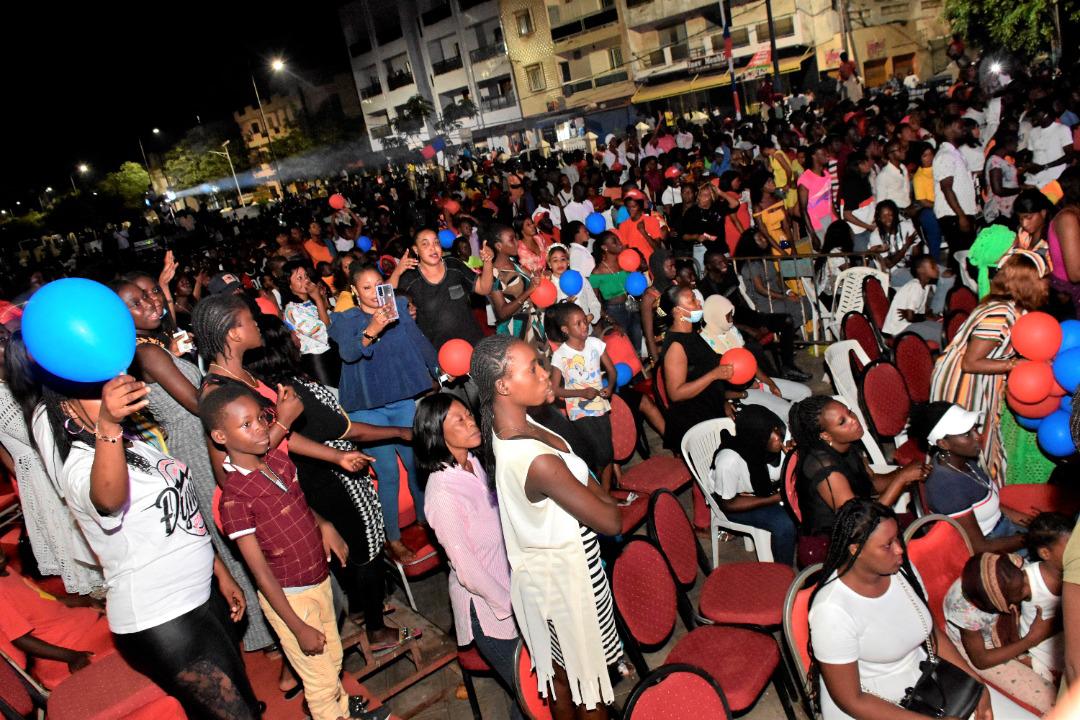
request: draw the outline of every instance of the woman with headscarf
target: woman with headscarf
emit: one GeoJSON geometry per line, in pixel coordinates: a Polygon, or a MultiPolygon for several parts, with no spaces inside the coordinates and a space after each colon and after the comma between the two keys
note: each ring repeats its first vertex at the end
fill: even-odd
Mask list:
{"type": "MultiPolygon", "coordinates": [[[[763,406],[780,417],[787,417],[791,403],[810,397],[812,393],[809,387],[803,384],[781,378],[771,378],[763,369],[763,365],[759,358],[755,378],[745,390],[746,397],[742,400],[746,404],[763,406]]],[[[744,338],[734,324],[734,304],[724,295],[713,295],[705,300],[703,317],[704,323],[700,334],[707,344],[719,355],[731,349],[745,346],[744,338]]]]}
{"type": "Polygon", "coordinates": [[[770,531],[773,561],[788,565],[794,562],[796,542],[796,528],[790,517],[781,505],[780,477],[785,449],[786,425],[778,416],[766,407],[752,404],[739,412],[735,419],[735,433],[723,431],[719,448],[714,456],[709,476],[712,482],[712,492],[722,510],[730,521],[770,531]]]}
{"type": "Polygon", "coordinates": [[[640,309],[642,329],[650,361],[655,362],[659,355],[659,351],[665,333],[671,323],[671,318],[665,314],[659,306],[659,299],[664,292],[674,284],[677,271],[674,257],[664,248],[657,248],[650,257],[649,266],[652,283],[642,296],[640,309]]]}

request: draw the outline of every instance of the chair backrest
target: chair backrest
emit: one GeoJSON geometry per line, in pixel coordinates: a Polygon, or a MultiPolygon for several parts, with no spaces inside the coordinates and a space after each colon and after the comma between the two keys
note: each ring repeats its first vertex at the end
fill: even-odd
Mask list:
{"type": "Polygon", "coordinates": [[[865,368],[859,379],[859,393],[860,405],[871,430],[878,439],[892,439],[904,432],[909,418],[911,403],[903,377],[895,365],[885,359],[878,359],[865,368]]]}
{"type": "Polygon", "coordinates": [[[843,271],[839,274],[834,282],[833,293],[833,317],[843,318],[850,311],[861,311],[863,307],[863,279],[868,276],[876,276],[885,288],[889,281],[889,274],[875,268],[863,267],[854,267],[843,271]]]}
{"type": "Polygon", "coordinates": [[[523,640],[519,639],[515,652],[514,673],[515,695],[520,708],[528,720],[551,720],[553,716],[548,700],[540,695],[537,675],[533,669],[531,657],[523,640]]]}
{"type": "Polygon", "coordinates": [[[904,532],[909,560],[921,577],[927,593],[927,599],[931,612],[938,627],[945,627],[943,600],[951,585],[960,575],[965,564],[972,554],[970,542],[963,528],[953,519],[943,515],[933,514],[918,519],[904,532]]]}
{"type": "Polygon", "coordinates": [[[667,393],[663,370],[662,366],[658,366],[654,373],[654,399],[661,408],[665,410],[671,405],[667,393]]]}
{"type": "Polygon", "coordinates": [[[858,389],[853,370],[852,355],[864,366],[870,364],[870,359],[857,341],[853,340],[839,340],[825,348],[825,362],[837,394],[848,399],[852,402],[856,402],[858,395],[858,389]]]}
{"type": "Polygon", "coordinates": [[[726,697],[716,680],[700,669],[686,664],[671,664],[662,666],[642,679],[630,694],[622,715],[625,720],[655,720],[659,718],[670,720],[695,720],[700,717],[721,720],[730,720],[732,716],[726,697]]]}
{"type": "Polygon", "coordinates": [[[901,373],[907,388],[910,399],[915,403],[929,403],[934,360],[930,349],[925,339],[913,332],[904,332],[897,336],[894,345],[894,355],[897,367],[901,373]]]}
{"type": "Polygon", "coordinates": [[[808,617],[810,597],[823,565],[818,563],[803,569],[792,583],[786,596],[782,615],[784,636],[789,652],[789,657],[793,658],[801,671],[798,685],[804,696],[804,700],[808,699],[811,688],[807,685],[807,675],[811,666],[811,658],[809,652],[809,630],[808,617]]]}
{"type": "Polygon", "coordinates": [[[613,565],[611,585],[614,602],[632,641],[654,649],[665,643],[672,633],[678,612],[677,589],[667,563],[659,549],[649,540],[638,535],[627,541],[613,565]]]}
{"type": "Polygon", "coordinates": [[[702,484],[709,473],[713,458],[721,442],[721,433],[725,430],[734,435],[735,430],[734,421],[726,417],[707,420],[693,426],[685,433],[681,442],[681,453],[695,479],[702,484]]]}
{"type": "Polygon", "coordinates": [[[783,503],[797,526],[802,523],[802,516],[796,486],[796,473],[798,461],[798,450],[794,450],[786,456],[782,469],[782,477],[781,490],[783,503]]]}
{"type": "Polygon", "coordinates": [[[954,310],[946,313],[944,320],[944,340],[945,344],[949,344],[957,334],[969,317],[970,312],[963,310],[954,310]]]}
{"type": "Polygon", "coordinates": [[[33,699],[21,676],[7,659],[1,659],[0,664],[0,716],[7,716],[7,710],[13,711],[19,717],[29,716],[35,709],[33,699]]]}
{"type": "Polygon", "coordinates": [[[648,526],[649,537],[658,545],[667,561],[677,581],[686,588],[693,585],[697,577],[699,554],[699,548],[691,523],[675,495],[666,490],[654,492],[649,501],[648,526]]]}
{"type": "Polygon", "coordinates": [[[615,461],[624,461],[630,458],[635,452],[637,440],[637,430],[633,415],[628,405],[617,395],[613,395],[611,399],[611,410],[609,416],[612,427],[612,438],[615,461]]]}
{"type": "Polygon", "coordinates": [[[849,311],[843,318],[841,325],[841,340],[855,340],[861,347],[867,357],[872,361],[881,357],[882,353],[875,330],[865,315],[858,311],[849,311]]]}
{"type": "Polygon", "coordinates": [[[977,294],[964,285],[956,284],[946,293],[945,307],[947,311],[959,310],[963,310],[969,313],[978,305],[978,298],[977,294]]]}
{"type": "Polygon", "coordinates": [[[884,288],[876,276],[868,274],[863,280],[864,310],[878,328],[882,328],[888,316],[889,300],[884,288]]]}

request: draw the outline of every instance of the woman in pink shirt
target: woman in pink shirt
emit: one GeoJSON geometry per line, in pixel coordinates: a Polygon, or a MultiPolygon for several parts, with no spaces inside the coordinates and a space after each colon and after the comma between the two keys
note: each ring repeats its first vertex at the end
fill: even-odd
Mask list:
{"type": "Polygon", "coordinates": [[[421,481],[426,483],[424,507],[427,520],[450,561],[449,588],[458,645],[465,646],[474,641],[479,652],[498,675],[511,697],[511,718],[522,718],[513,694],[514,657],[518,634],[512,611],[510,591],[510,573],[495,493],[480,462],[470,451],[481,445],[480,428],[464,404],[449,394],[441,393],[424,398],[417,406],[414,422],[414,450],[421,481]]]}
{"type": "Polygon", "coordinates": [[[807,224],[807,230],[815,252],[820,252],[823,238],[828,227],[836,218],[831,188],[832,177],[827,170],[826,152],[823,146],[815,145],[806,151],[810,166],[799,176],[797,186],[801,213],[807,224]]]}

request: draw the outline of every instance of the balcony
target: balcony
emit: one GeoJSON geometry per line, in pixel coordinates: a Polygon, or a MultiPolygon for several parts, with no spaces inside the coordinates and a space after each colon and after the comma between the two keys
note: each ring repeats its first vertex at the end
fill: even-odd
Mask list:
{"type": "Polygon", "coordinates": [[[516,101],[516,97],[514,93],[507,93],[507,94],[481,98],[481,109],[486,112],[491,112],[511,107],[515,105],[516,101]]]}
{"type": "Polygon", "coordinates": [[[620,71],[595,78],[591,78],[578,81],[563,85],[563,96],[570,97],[575,94],[612,84],[628,80],[628,73],[625,71],[620,71]]]}
{"type": "Polygon", "coordinates": [[[438,76],[463,67],[463,62],[461,56],[448,58],[432,63],[433,75],[438,76]]]}
{"type": "Polygon", "coordinates": [[[478,48],[469,52],[469,56],[472,63],[480,62],[498,56],[504,56],[506,53],[506,47],[503,41],[498,43],[478,48]]]}
{"type": "Polygon", "coordinates": [[[366,87],[360,88],[360,96],[362,100],[371,98],[382,94],[382,88],[378,81],[376,80],[366,87]]]}
{"type": "Polygon", "coordinates": [[[617,8],[611,7],[595,13],[583,16],[571,22],[565,23],[551,29],[552,40],[557,43],[577,35],[591,31],[604,26],[618,23],[619,19],[617,8]]]}
{"type": "Polygon", "coordinates": [[[649,74],[658,74],[666,69],[673,70],[680,68],[669,67],[684,62],[690,59],[704,57],[706,53],[704,46],[690,46],[687,42],[683,42],[653,51],[638,58],[642,70],[650,69],[654,71],[649,74]]]}
{"type": "Polygon", "coordinates": [[[424,26],[428,26],[451,17],[452,11],[450,4],[448,2],[444,4],[433,8],[421,14],[421,21],[424,26]]]}
{"type": "Polygon", "coordinates": [[[414,81],[413,76],[410,71],[404,70],[399,70],[389,74],[387,79],[388,89],[392,91],[405,86],[411,85],[414,81]]]}
{"type": "Polygon", "coordinates": [[[374,139],[380,140],[389,136],[393,133],[392,127],[388,124],[375,126],[370,127],[370,136],[374,139]]]}

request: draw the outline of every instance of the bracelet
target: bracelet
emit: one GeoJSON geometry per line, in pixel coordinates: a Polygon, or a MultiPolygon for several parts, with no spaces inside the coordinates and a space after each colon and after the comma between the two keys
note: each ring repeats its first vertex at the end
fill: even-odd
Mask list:
{"type": "Polygon", "coordinates": [[[101,434],[99,430],[96,423],[94,432],[96,440],[107,442],[113,444],[117,444],[123,436],[123,431],[119,432],[116,436],[109,436],[101,434]]]}
{"type": "Polygon", "coordinates": [[[291,432],[289,428],[276,419],[272,423],[282,428],[285,432],[287,434],[291,432]]]}
{"type": "Polygon", "coordinates": [[[365,338],[372,344],[376,343],[379,339],[378,336],[372,336],[363,331],[362,336],[365,338]]]}

